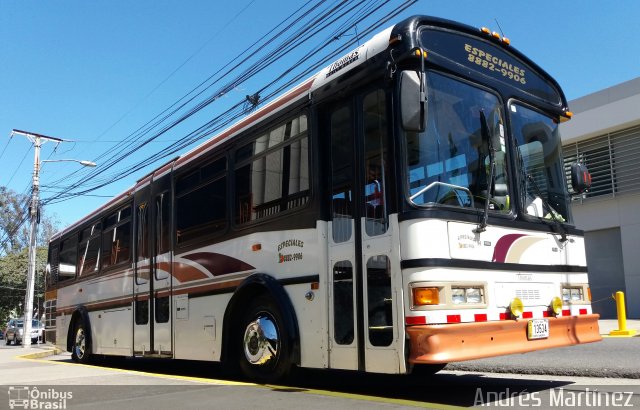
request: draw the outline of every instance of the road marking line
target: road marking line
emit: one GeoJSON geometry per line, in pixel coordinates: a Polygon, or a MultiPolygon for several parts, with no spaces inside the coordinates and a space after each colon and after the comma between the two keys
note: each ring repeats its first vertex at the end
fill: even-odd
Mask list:
{"type": "Polygon", "coordinates": [[[41,363],[46,362],[52,364],[72,366],[77,366],[98,369],[107,370],[115,372],[126,373],[137,375],[167,379],[173,379],[198,382],[200,383],[221,385],[240,386],[254,386],[254,383],[238,382],[216,379],[210,379],[186,376],[161,374],[134,370],[124,369],[94,365],[54,360],[48,359],[44,361],[42,359],[26,357],[30,355],[24,355],[22,356],[17,356],[18,359],[29,361],[35,361],[41,363]]]}
{"type": "Polygon", "coordinates": [[[32,358],[32,354],[28,354],[15,357],[21,360],[43,362],[60,365],[79,366],[98,369],[164,379],[182,380],[204,384],[217,385],[256,387],[275,391],[282,390],[332,397],[383,403],[403,405],[420,408],[429,408],[443,410],[453,410],[464,409],[465,407],[456,406],[437,403],[388,398],[353,393],[349,393],[309,388],[301,388],[289,386],[273,385],[266,385],[247,382],[238,382],[218,379],[204,378],[189,376],[171,375],[133,370],[113,368],[95,365],[66,362],[48,359],[43,361],[42,359],[32,358]]]}
{"type": "Polygon", "coordinates": [[[59,349],[54,349],[52,350],[46,350],[38,352],[34,352],[16,356],[17,359],[22,359],[26,360],[33,359],[38,359],[58,354],[61,352],[59,349]]]}

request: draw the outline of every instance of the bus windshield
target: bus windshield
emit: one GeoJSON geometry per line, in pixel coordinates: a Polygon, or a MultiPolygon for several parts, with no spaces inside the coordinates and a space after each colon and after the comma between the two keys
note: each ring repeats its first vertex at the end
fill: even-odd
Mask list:
{"type": "Polygon", "coordinates": [[[423,133],[406,132],[407,154],[407,179],[410,201],[417,206],[427,206],[436,204],[469,208],[484,208],[485,201],[489,198],[489,210],[500,212],[509,212],[509,190],[506,174],[504,124],[504,113],[498,96],[488,91],[434,72],[427,72],[428,104],[426,129],[423,133]],[[493,151],[494,172],[490,173],[491,153],[493,151]]]}
{"type": "Polygon", "coordinates": [[[512,104],[510,108],[511,130],[516,146],[516,166],[520,188],[520,197],[521,205],[527,215],[549,219],[556,219],[562,222],[569,220],[567,204],[569,200],[561,154],[561,142],[558,129],[558,123],[545,115],[519,104],[512,104]]]}

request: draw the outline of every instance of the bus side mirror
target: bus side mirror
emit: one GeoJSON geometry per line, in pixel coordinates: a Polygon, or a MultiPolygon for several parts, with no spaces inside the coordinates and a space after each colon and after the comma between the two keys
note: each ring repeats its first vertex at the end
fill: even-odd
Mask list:
{"type": "Polygon", "coordinates": [[[571,166],[571,181],[573,189],[575,194],[579,194],[583,192],[591,187],[591,176],[585,164],[580,163],[573,163],[571,166]]]}
{"type": "Polygon", "coordinates": [[[400,72],[400,103],[401,119],[404,130],[412,132],[423,132],[425,129],[426,109],[425,86],[422,82],[422,76],[417,72],[408,70],[400,72]]]}

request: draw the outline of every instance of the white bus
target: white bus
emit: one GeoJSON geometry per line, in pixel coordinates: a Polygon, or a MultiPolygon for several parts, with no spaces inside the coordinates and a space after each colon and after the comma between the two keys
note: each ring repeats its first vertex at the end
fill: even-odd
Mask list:
{"type": "MultiPolygon", "coordinates": [[[[130,189],[54,236],[50,243],[46,297],[48,337],[80,363],[102,355],[220,361],[239,368],[250,378],[263,381],[281,378],[294,366],[387,373],[434,372],[451,362],[599,341],[598,323],[590,302],[583,234],[572,224],[567,176],[563,166],[558,124],[572,117],[558,83],[499,35],[438,18],[415,16],[390,27],[323,70],[198,147],[143,177],[130,189]]],[[[589,174],[577,163],[571,173],[574,193],[587,189],[589,174]]]]}

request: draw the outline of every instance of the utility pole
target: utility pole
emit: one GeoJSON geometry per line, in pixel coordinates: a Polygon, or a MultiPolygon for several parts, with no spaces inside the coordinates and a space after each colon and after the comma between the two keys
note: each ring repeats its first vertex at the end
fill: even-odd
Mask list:
{"type": "Polygon", "coordinates": [[[34,144],[34,167],[32,183],[32,190],[30,210],[30,221],[29,258],[27,282],[27,291],[25,297],[25,303],[23,329],[23,347],[27,348],[31,348],[31,336],[33,312],[33,305],[36,271],[37,232],[40,214],[39,197],[39,181],[41,162],[77,162],[83,166],[94,167],[97,165],[90,161],[71,159],[45,160],[40,161],[40,149],[43,144],[51,140],[57,144],[70,140],[65,140],[40,134],[14,129],[10,135],[20,135],[29,139],[34,144]]]}
{"type": "Polygon", "coordinates": [[[31,348],[31,337],[33,310],[33,300],[35,283],[37,230],[39,221],[39,191],[40,155],[40,149],[43,143],[50,141],[58,143],[65,141],[62,139],[24,131],[14,129],[11,134],[20,135],[29,139],[34,144],[34,168],[32,182],[33,187],[32,190],[30,210],[30,226],[29,257],[27,283],[27,290],[25,298],[25,302],[22,343],[25,348],[31,348]]]}

